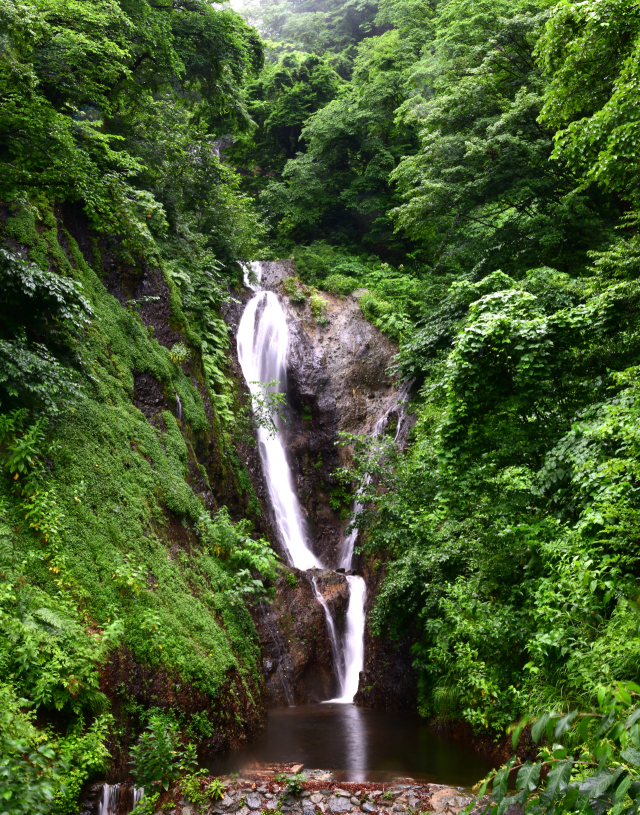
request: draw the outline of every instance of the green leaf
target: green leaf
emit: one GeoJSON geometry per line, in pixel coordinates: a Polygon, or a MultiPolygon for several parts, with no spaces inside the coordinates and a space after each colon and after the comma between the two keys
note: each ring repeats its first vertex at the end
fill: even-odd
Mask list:
{"type": "Polygon", "coordinates": [[[545,729],[550,717],[548,713],[545,713],[534,723],[531,729],[532,738],[534,742],[538,743],[542,734],[545,729]]]}
{"type": "Polygon", "coordinates": [[[640,751],[633,747],[629,747],[628,749],[622,750],[620,754],[623,759],[627,762],[636,766],[640,767],[640,751]]]}
{"type": "Polygon", "coordinates": [[[519,791],[513,800],[518,802],[520,805],[524,805],[529,795],[536,789],[540,779],[541,763],[532,764],[531,762],[528,762],[519,770],[516,781],[516,787],[519,791]]]}
{"type": "Polygon", "coordinates": [[[573,758],[566,761],[557,763],[547,776],[546,784],[540,795],[540,801],[543,806],[548,807],[553,803],[561,798],[565,794],[571,775],[573,764],[573,758]]]}
{"type": "Polygon", "coordinates": [[[512,745],[514,750],[515,750],[523,730],[526,726],[530,719],[529,715],[525,715],[519,722],[513,732],[512,737],[512,745]]]}
{"type": "Polygon", "coordinates": [[[618,767],[613,773],[607,768],[600,769],[597,773],[583,781],[580,785],[580,793],[589,795],[590,798],[596,798],[600,796],[608,790],[614,785],[625,771],[623,767],[618,767]]]}
{"type": "Polygon", "coordinates": [[[561,738],[564,733],[568,731],[576,717],[579,711],[575,710],[569,713],[565,716],[560,719],[556,725],[554,733],[555,739],[561,738]]]}

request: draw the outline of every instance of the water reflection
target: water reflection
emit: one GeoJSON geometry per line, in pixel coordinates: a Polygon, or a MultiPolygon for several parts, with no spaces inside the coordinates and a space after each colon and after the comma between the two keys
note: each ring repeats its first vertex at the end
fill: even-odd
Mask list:
{"type": "Polygon", "coordinates": [[[308,768],[320,768],[334,771],[339,781],[383,780],[388,777],[406,774],[416,778],[459,786],[471,787],[488,772],[492,764],[463,741],[445,739],[427,728],[417,714],[363,709],[352,705],[324,703],[319,705],[284,708],[270,711],[267,727],[261,738],[248,749],[211,760],[206,766],[215,773],[238,771],[252,761],[269,762],[301,762],[308,768]]]}

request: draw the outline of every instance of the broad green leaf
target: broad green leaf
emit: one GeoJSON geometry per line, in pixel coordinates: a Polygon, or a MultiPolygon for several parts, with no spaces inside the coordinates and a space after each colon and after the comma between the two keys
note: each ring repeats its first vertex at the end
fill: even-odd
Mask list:
{"type": "Polygon", "coordinates": [[[550,717],[548,713],[544,713],[533,725],[531,731],[533,741],[537,743],[539,741],[542,734],[545,729],[550,717]]]}
{"type": "Polygon", "coordinates": [[[540,801],[543,806],[548,807],[553,803],[561,798],[565,794],[571,775],[573,764],[573,758],[563,762],[558,762],[548,775],[546,780],[546,784],[540,795],[540,801]]]}
{"type": "Polygon", "coordinates": [[[575,710],[569,713],[565,716],[560,719],[556,725],[554,733],[554,737],[557,739],[560,739],[564,733],[568,731],[576,717],[578,712],[579,711],[575,710]]]}
{"type": "Polygon", "coordinates": [[[635,766],[640,767],[640,751],[633,747],[629,747],[626,749],[621,751],[620,755],[626,762],[634,765],[635,766]]]}
{"type": "Polygon", "coordinates": [[[528,797],[537,787],[540,777],[541,763],[532,764],[531,762],[527,762],[518,772],[516,783],[516,787],[519,792],[514,798],[520,805],[524,805],[528,797]]]}

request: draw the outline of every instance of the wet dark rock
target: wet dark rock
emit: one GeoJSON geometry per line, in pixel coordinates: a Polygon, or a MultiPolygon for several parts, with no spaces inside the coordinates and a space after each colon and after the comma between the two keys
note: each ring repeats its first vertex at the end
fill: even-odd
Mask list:
{"type": "Polygon", "coordinates": [[[331,645],[324,612],[314,593],[310,574],[291,568],[287,572],[295,581],[284,575],[279,578],[276,585],[276,598],[272,604],[262,604],[255,616],[264,656],[263,667],[269,708],[297,704],[321,702],[335,695],[337,690],[331,645]]]}

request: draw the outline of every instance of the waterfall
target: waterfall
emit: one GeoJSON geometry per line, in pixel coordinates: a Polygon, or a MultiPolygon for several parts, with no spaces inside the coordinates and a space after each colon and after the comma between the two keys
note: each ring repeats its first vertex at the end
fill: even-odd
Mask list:
{"type": "Polygon", "coordinates": [[[346,629],[343,650],[344,671],[341,680],[340,697],[330,700],[334,702],[352,703],[358,689],[360,672],[364,664],[364,634],[366,585],[362,576],[350,576],[346,577],[350,589],[346,623],[346,629]]]}
{"type": "Polygon", "coordinates": [[[132,811],[142,799],[144,794],[144,788],[138,788],[126,783],[107,784],[103,784],[98,809],[98,815],[126,815],[132,811]],[[127,794],[127,798],[123,797],[127,794]]]}
{"type": "MultiPolygon", "coordinates": [[[[276,382],[271,388],[280,393],[286,393],[286,360],[288,348],[288,331],[285,311],[274,292],[260,290],[261,262],[255,261],[244,267],[245,285],[256,293],[245,307],[238,329],[237,338],[238,359],[251,394],[254,399],[265,392],[265,383],[276,382]]],[[[324,567],[308,546],[302,510],[294,490],[292,477],[280,435],[272,436],[261,426],[258,430],[259,450],[271,502],[282,541],[291,564],[302,570],[324,567]]],[[[333,702],[352,703],[358,688],[359,674],[363,667],[364,653],[364,604],[366,589],[363,577],[347,576],[350,592],[345,636],[341,648],[330,609],[319,591],[314,575],[312,583],[316,597],[324,610],[332,646],[340,695],[333,702]]],[[[348,558],[350,568],[353,545],[348,558]]],[[[280,428],[280,419],[275,418],[276,426],[280,428]]]]}
{"type": "Polygon", "coordinates": [[[324,611],[331,643],[334,661],[334,665],[341,691],[344,683],[344,676],[345,672],[343,655],[340,652],[339,643],[334,621],[327,603],[318,588],[315,575],[312,579],[312,584],[316,598],[324,611]]]}
{"type": "Polygon", "coordinates": [[[121,784],[110,785],[105,783],[102,788],[102,793],[98,811],[99,815],[114,815],[117,811],[120,795],[121,784]]]}
{"type": "MultiPolygon", "coordinates": [[[[382,436],[386,429],[390,415],[395,412],[398,417],[394,442],[398,442],[406,415],[405,403],[414,380],[408,380],[402,386],[395,402],[374,425],[372,436],[377,437],[382,436]]],[[[344,539],[341,550],[339,567],[349,571],[352,567],[353,554],[358,534],[358,530],[355,526],[344,539]]],[[[352,522],[363,509],[363,505],[356,499],[353,504],[352,511],[352,522]]],[[[364,482],[368,486],[371,482],[371,478],[367,475],[364,482]]]]}
{"type": "MultiPolygon", "coordinates": [[[[267,291],[259,291],[246,306],[241,319],[237,335],[238,359],[253,398],[265,392],[265,388],[261,383],[276,382],[275,392],[286,392],[286,376],[285,367],[288,342],[288,333],[285,313],[276,295],[267,291]]],[[[320,562],[307,545],[301,508],[293,488],[291,473],[280,434],[271,435],[262,427],[258,427],[259,450],[278,528],[290,561],[294,567],[304,570],[321,566],[320,562]]],[[[281,421],[276,417],[276,427],[281,421]]]]}

